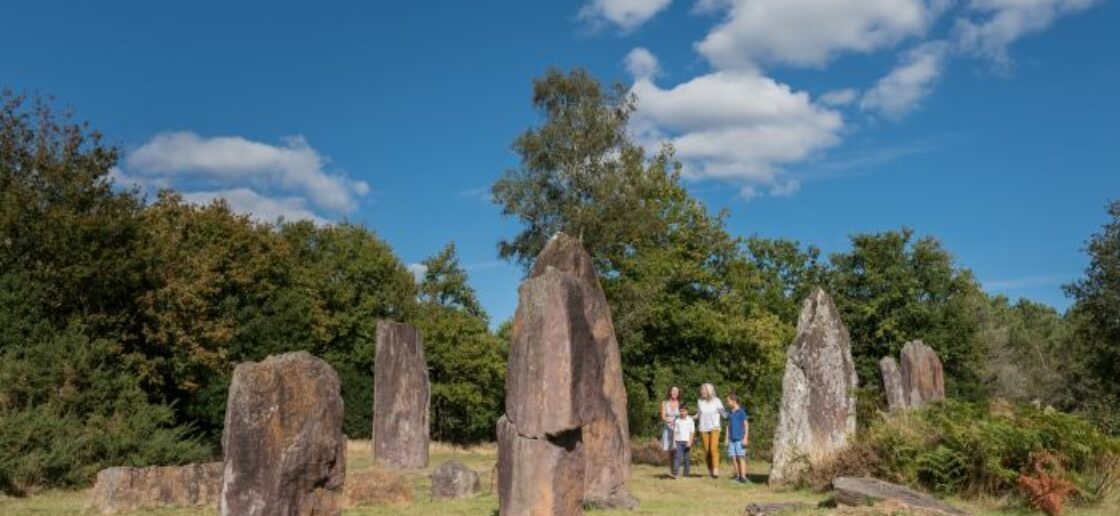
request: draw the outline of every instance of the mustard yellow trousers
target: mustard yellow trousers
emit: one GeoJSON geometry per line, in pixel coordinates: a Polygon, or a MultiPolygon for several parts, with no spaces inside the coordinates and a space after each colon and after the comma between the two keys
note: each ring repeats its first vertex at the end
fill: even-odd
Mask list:
{"type": "Polygon", "coordinates": [[[718,428],[709,432],[700,432],[707,467],[711,470],[715,470],[719,468],[720,456],[719,452],[720,434],[720,430],[718,428]]]}

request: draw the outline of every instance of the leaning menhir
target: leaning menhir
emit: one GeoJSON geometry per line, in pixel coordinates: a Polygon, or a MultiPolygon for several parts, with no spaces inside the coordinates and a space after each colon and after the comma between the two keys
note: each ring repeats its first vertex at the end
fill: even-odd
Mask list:
{"type": "Polygon", "coordinates": [[[343,408],[338,375],[329,364],[302,351],[269,357],[261,363],[243,363],[236,366],[229,392],[223,436],[224,461],[220,511],[222,516],[291,515],[340,515],[345,469],[345,437],[342,432],[343,408]]]}
{"type": "Polygon", "coordinates": [[[578,514],[584,506],[636,508],[637,503],[628,492],[629,466],[628,428],[626,418],[626,395],[622,384],[620,356],[608,307],[589,257],[577,240],[561,233],[550,239],[529,276],[519,289],[519,303],[513,323],[506,389],[506,414],[498,421],[499,459],[499,497],[501,514],[578,514]]]}
{"type": "Polygon", "coordinates": [[[788,349],[779,419],[773,446],[773,462],[769,479],[771,486],[793,480],[809,466],[823,462],[845,446],[850,434],[856,430],[856,407],[855,392],[858,382],[850,347],[850,337],[831,298],[821,288],[814,288],[802,305],[795,339],[788,349]]]}
{"type": "Polygon", "coordinates": [[[380,321],[378,325],[375,356],[373,422],[372,435],[374,460],[377,465],[391,468],[414,469],[427,467],[429,459],[429,420],[430,386],[422,339],[418,331],[410,325],[388,321],[380,321]]]}

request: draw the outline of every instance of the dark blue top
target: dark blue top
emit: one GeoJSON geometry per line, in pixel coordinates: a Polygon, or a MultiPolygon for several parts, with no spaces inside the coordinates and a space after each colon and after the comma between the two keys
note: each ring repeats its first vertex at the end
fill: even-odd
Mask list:
{"type": "Polygon", "coordinates": [[[742,441],[745,436],[745,424],[749,416],[743,408],[741,406],[728,414],[729,428],[729,439],[732,441],[742,441]]]}

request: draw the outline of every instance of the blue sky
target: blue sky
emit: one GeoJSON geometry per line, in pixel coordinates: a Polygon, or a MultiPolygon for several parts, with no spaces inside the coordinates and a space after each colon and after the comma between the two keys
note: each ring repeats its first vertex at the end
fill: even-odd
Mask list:
{"type": "Polygon", "coordinates": [[[509,143],[538,119],[529,104],[530,82],[549,67],[585,67],[603,80],[623,82],[640,96],[632,134],[646,146],[672,140],[687,168],[689,188],[712,209],[728,208],[733,234],[793,238],[830,252],[847,249],[848,234],[910,226],[921,235],[934,235],[992,291],[1068,307],[1059,285],[1076,278],[1085,265],[1082,243],[1104,220],[1104,203],[1120,196],[1118,133],[1120,77],[1120,11],[1115,2],[1084,0],[592,0],[557,2],[68,2],[43,0],[6,2],[0,41],[0,87],[55,96],[127,151],[116,177],[149,188],[172,186],[198,202],[224,196],[237,208],[267,219],[279,214],[328,221],[346,219],[366,225],[388,240],[406,263],[416,263],[454,240],[487,309],[497,321],[512,315],[520,270],[496,259],[496,242],[518,230],[488,199],[485,189],[507,168],[517,165],[509,143]]]}

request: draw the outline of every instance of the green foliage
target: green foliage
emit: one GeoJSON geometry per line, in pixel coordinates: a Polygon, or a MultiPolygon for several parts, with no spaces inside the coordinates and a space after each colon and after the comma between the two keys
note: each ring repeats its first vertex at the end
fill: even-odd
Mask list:
{"type": "Polygon", "coordinates": [[[459,265],[453,244],[449,244],[436,255],[423,262],[425,273],[419,286],[420,304],[416,323],[424,338],[426,356],[430,370],[431,394],[431,434],[434,439],[456,443],[471,443],[493,440],[494,424],[504,411],[504,386],[506,370],[506,341],[488,332],[488,320],[468,282],[466,271],[459,265]]]}
{"type": "Polygon", "coordinates": [[[884,414],[861,433],[850,451],[837,457],[836,463],[852,462],[850,454],[857,454],[865,459],[860,462],[861,472],[945,494],[964,494],[970,496],[1015,494],[1020,474],[1031,470],[1033,453],[1046,452],[1062,459],[1072,482],[1082,492],[1103,500],[1100,476],[1108,473],[1101,469],[1115,467],[1115,458],[1120,456],[1120,440],[1109,437],[1083,418],[1050,409],[1038,409],[1024,405],[948,402],[899,414],[884,414]],[[1111,464],[1101,458],[1113,457],[1111,464]]]}
{"type": "Polygon", "coordinates": [[[1005,297],[998,296],[989,299],[987,303],[977,307],[975,314],[980,323],[979,340],[984,344],[986,384],[990,393],[994,397],[1022,403],[1037,403],[1068,408],[1073,401],[1071,397],[1071,379],[1078,375],[1077,362],[1069,360],[1068,346],[1072,337],[1069,321],[1051,307],[1023,299],[1011,305],[1005,297]]]}
{"type": "Polygon", "coordinates": [[[1107,426],[1116,434],[1120,434],[1120,349],[1120,280],[1120,201],[1112,201],[1107,208],[1109,219],[1099,232],[1092,236],[1085,246],[1091,260],[1081,279],[1065,287],[1066,291],[1075,301],[1068,314],[1075,329],[1075,339],[1071,347],[1076,351],[1073,357],[1082,373],[1074,387],[1078,408],[1087,412],[1107,426]]]}
{"type": "Polygon", "coordinates": [[[969,270],[956,268],[950,255],[936,239],[929,237],[913,240],[913,232],[905,228],[899,231],[853,235],[851,252],[832,254],[828,285],[851,335],[853,355],[862,386],[882,386],[877,363],[883,356],[897,356],[906,341],[920,339],[936,350],[945,367],[947,392],[950,396],[965,399],[984,398],[980,368],[983,347],[977,342],[978,323],[973,308],[984,296],[969,270]]]}
{"type": "Polygon", "coordinates": [[[0,339],[0,491],[22,495],[40,486],[70,486],[85,484],[103,467],[114,465],[174,464],[200,460],[210,456],[211,449],[196,439],[190,426],[175,426],[172,407],[149,402],[136,379],[120,368],[115,347],[105,340],[90,340],[81,326],[72,325],[56,333],[17,290],[7,289],[27,284],[9,273],[0,280],[0,326],[10,329],[0,339]]]}

